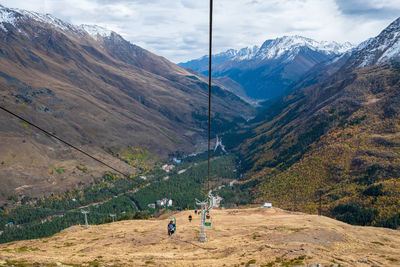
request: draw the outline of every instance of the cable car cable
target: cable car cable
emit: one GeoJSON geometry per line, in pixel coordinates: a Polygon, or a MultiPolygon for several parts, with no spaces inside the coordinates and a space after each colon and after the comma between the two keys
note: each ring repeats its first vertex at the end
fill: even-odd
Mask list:
{"type": "Polygon", "coordinates": [[[209,96],[208,101],[208,167],[207,186],[207,190],[208,188],[207,195],[210,190],[210,152],[211,126],[211,89],[212,61],[212,24],[213,4],[213,0],[210,0],[210,4],[209,25],[209,76],[208,83],[209,81],[208,88],[208,92],[209,96]]]}
{"type": "MultiPolygon", "coordinates": [[[[0,106],[0,109],[23,121],[28,124],[34,127],[43,132],[47,135],[54,138],[59,141],[85,155],[99,163],[122,175],[127,178],[132,178],[127,174],[117,169],[97,158],[82,150],[68,142],[44,129],[37,125],[27,120],[4,107],[0,106]]],[[[149,188],[149,190],[161,195],[165,195],[163,193],[159,192],[156,190],[149,188]]],[[[136,182],[139,187],[143,185],[136,182]]]]}
{"type": "Polygon", "coordinates": [[[1,106],[0,105],[0,109],[14,116],[28,124],[38,129],[43,132],[49,136],[50,136],[70,147],[80,152],[94,160],[121,174],[129,179],[129,175],[128,175],[104,162],[97,158],[82,150],[66,141],[47,131],[33,123],[27,120],[7,109],[1,106]]]}

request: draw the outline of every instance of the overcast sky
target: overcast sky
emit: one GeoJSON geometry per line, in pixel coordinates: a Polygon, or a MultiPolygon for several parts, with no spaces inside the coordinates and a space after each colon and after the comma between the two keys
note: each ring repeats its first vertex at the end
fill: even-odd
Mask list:
{"type": "MultiPolygon", "coordinates": [[[[400,16],[400,0],[214,0],[214,35],[213,52],[220,52],[232,48],[240,48],[252,45],[261,45],[265,40],[287,35],[300,35],[318,40],[323,40],[343,42],[348,41],[356,44],[370,37],[375,36],[391,22],[400,16]]],[[[208,53],[208,0],[0,0],[0,4],[7,7],[20,8],[44,13],[48,13],[73,24],[96,24],[118,32],[126,39],[152,52],[165,57],[176,63],[199,57],[208,53]]]]}

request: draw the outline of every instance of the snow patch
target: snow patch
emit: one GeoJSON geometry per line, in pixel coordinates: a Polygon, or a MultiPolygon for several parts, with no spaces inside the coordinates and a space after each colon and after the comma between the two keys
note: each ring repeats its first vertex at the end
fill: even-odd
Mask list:
{"type": "Polygon", "coordinates": [[[4,31],[4,32],[8,32],[8,30],[4,27],[3,23],[0,23],[0,29],[4,31]]]}
{"type": "Polygon", "coordinates": [[[360,62],[357,68],[361,68],[390,61],[393,58],[400,56],[400,18],[392,23],[385,29],[375,38],[371,38],[361,43],[358,47],[354,49],[354,57],[356,57],[356,60],[360,62]]]}
{"type": "Polygon", "coordinates": [[[0,27],[3,31],[7,32],[7,30],[4,25],[6,23],[10,24],[14,26],[15,24],[16,18],[15,14],[8,9],[7,9],[0,5],[0,27]]]}
{"type": "MultiPolygon", "coordinates": [[[[378,60],[377,63],[380,63],[388,61],[393,58],[396,57],[400,56],[400,45],[399,32],[396,32],[392,38],[397,40],[390,45],[391,46],[385,47],[384,46],[385,51],[382,55],[378,60]]],[[[381,46],[380,48],[382,48],[381,46]]]]}
{"type": "Polygon", "coordinates": [[[353,47],[352,43],[347,42],[343,44],[340,44],[336,42],[321,41],[321,42],[308,38],[296,35],[294,36],[285,36],[271,40],[267,40],[262,46],[255,57],[261,60],[268,59],[277,59],[283,56],[287,56],[287,61],[293,60],[294,58],[299,52],[302,47],[306,47],[314,51],[322,52],[327,55],[337,55],[342,54],[353,47]]]}
{"type": "Polygon", "coordinates": [[[25,10],[16,8],[7,8],[0,5],[0,22],[3,26],[2,28],[4,31],[4,23],[9,23],[16,27],[16,22],[22,20],[31,19],[37,22],[50,25],[56,28],[58,28],[64,31],[71,32],[79,32],[79,29],[73,25],[63,21],[49,14],[42,14],[35,12],[25,10]]]}
{"type": "Polygon", "coordinates": [[[8,23],[13,25],[16,19],[15,14],[14,15],[12,11],[11,13],[8,9],[1,7],[0,10],[0,22],[3,23],[8,23]]]}
{"type": "Polygon", "coordinates": [[[114,32],[103,27],[96,25],[89,25],[83,24],[79,26],[81,27],[80,28],[87,32],[87,33],[95,39],[98,39],[99,36],[103,37],[109,37],[114,32]]]}

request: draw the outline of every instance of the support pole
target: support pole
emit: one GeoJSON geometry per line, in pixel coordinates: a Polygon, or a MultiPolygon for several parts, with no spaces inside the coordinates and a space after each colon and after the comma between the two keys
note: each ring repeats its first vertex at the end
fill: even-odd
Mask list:
{"type": "Polygon", "coordinates": [[[91,211],[87,210],[81,210],[81,213],[84,214],[85,222],[85,228],[88,229],[89,227],[87,218],[87,214],[91,211]]]}
{"type": "Polygon", "coordinates": [[[201,217],[200,215],[201,220],[199,238],[199,242],[203,243],[207,241],[206,231],[204,217],[205,219],[205,213],[207,208],[206,207],[208,203],[207,201],[200,202],[200,201],[196,199],[196,205],[199,205],[201,208],[201,217]]]}
{"type": "Polygon", "coordinates": [[[112,217],[112,222],[114,222],[114,216],[115,218],[116,214],[109,214],[110,217],[112,217]]]}

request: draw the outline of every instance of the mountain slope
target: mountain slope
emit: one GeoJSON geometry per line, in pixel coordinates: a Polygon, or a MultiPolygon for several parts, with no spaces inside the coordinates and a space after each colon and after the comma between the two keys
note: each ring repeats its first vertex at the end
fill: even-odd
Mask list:
{"type": "Polygon", "coordinates": [[[369,39],[362,43],[356,48],[347,64],[347,68],[360,68],[382,63],[387,62],[400,56],[400,34],[399,30],[400,26],[400,18],[399,18],[393,22],[376,37],[369,39]]]}
{"type": "MultiPolygon", "coordinates": [[[[351,44],[347,43],[343,45],[333,42],[318,42],[311,39],[299,36],[285,36],[280,38],[265,41],[261,47],[254,46],[254,47],[237,50],[230,49],[225,52],[213,56],[214,65],[213,76],[225,76],[230,78],[242,85],[248,97],[257,99],[272,98],[282,95],[287,87],[316,64],[330,60],[340,55],[351,48],[351,44]]],[[[182,66],[193,69],[207,75],[208,67],[206,63],[209,57],[205,56],[199,59],[179,64],[182,66]]]]}
{"type": "MultiPolygon", "coordinates": [[[[170,152],[188,153],[204,149],[206,117],[208,100],[206,83],[199,77],[168,61],[126,41],[118,34],[92,26],[87,33],[88,26],[74,26],[50,16],[27,11],[0,7],[0,89],[1,104],[42,127],[100,157],[116,164],[119,168],[133,172],[132,166],[110,159],[109,149],[118,152],[122,147],[134,152],[147,150],[164,160],[170,152]]],[[[81,156],[77,156],[61,145],[19,121],[2,112],[0,123],[1,148],[0,159],[1,164],[0,181],[7,186],[1,188],[2,199],[13,195],[22,196],[29,194],[35,196],[63,190],[68,187],[91,183],[104,172],[104,168],[81,156]],[[75,167],[82,164],[88,168],[87,172],[80,171],[75,167]]],[[[218,87],[213,87],[213,105],[214,125],[219,125],[221,129],[234,121],[240,121],[242,116],[248,116],[252,111],[250,107],[234,95],[218,87]]],[[[148,161],[154,164],[155,158],[149,156],[148,161]]]]}
{"type": "Polygon", "coordinates": [[[161,266],[231,266],[255,264],[257,266],[309,266],[324,265],[367,266],[372,265],[395,266],[400,260],[399,231],[389,229],[353,226],[325,217],[285,211],[275,208],[265,209],[248,208],[244,209],[211,210],[212,227],[207,228],[207,243],[197,242],[199,216],[190,211],[185,211],[175,214],[177,221],[177,231],[170,239],[166,232],[167,219],[123,221],[101,225],[91,225],[89,229],[85,229],[81,226],[74,226],[48,238],[0,244],[0,264],[9,265],[40,266],[55,265],[103,265],[144,266],[148,265],[161,266]],[[195,220],[190,223],[187,219],[190,213],[195,220]]]}
{"type": "MultiPolygon", "coordinates": [[[[359,68],[359,54],[365,55],[370,51],[372,55],[381,44],[379,40],[392,39],[400,30],[392,24],[377,37],[369,41],[377,46],[357,47],[337,72],[307,86],[307,82],[299,83],[298,90],[266,109],[264,115],[260,117],[251,136],[242,147],[242,153],[248,168],[247,178],[252,179],[256,185],[254,192],[258,198],[276,203],[285,208],[315,212],[319,207],[320,198],[324,213],[357,224],[386,225],[389,218],[397,216],[400,206],[400,186],[398,179],[400,172],[399,166],[400,140],[397,133],[400,126],[400,85],[399,64],[394,57],[387,58],[379,64],[364,68],[359,68]]],[[[384,51],[397,47],[397,42],[392,42],[384,51]]]]}

